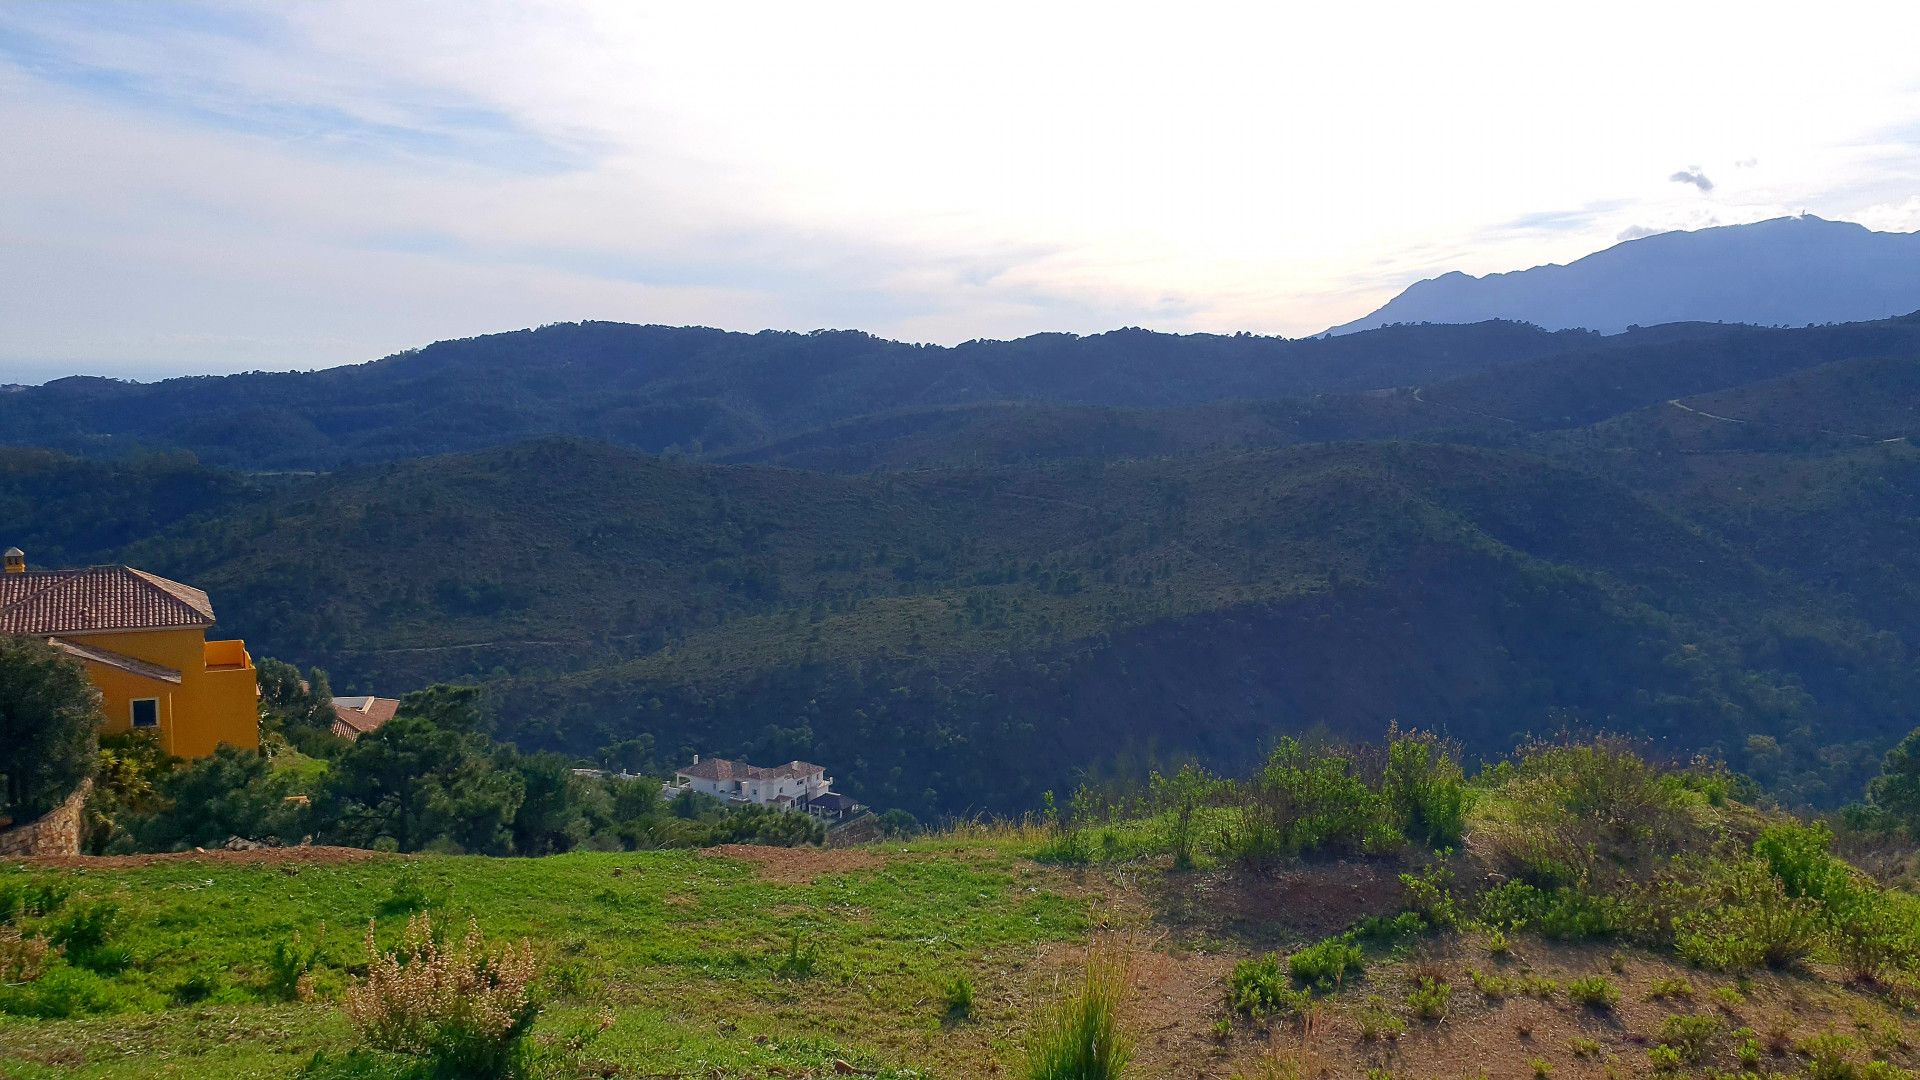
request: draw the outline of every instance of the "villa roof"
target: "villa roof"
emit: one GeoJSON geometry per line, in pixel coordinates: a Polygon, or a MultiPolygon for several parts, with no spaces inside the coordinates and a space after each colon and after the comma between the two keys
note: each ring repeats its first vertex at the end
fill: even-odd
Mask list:
{"type": "Polygon", "coordinates": [[[398,699],[369,696],[333,697],[332,704],[335,713],[334,732],[343,737],[351,739],[378,729],[395,716],[399,705],[398,699]]]}
{"type": "Polygon", "coordinates": [[[0,575],[0,634],[45,635],[140,630],[203,628],[216,621],[206,592],[131,567],[106,566],[71,570],[37,571],[0,575]]]}
{"type": "Polygon", "coordinates": [[[177,684],[182,683],[182,675],[180,671],[94,646],[67,641],[59,638],[48,638],[51,644],[67,654],[83,660],[99,664],[153,680],[177,684]]]}
{"type": "Polygon", "coordinates": [[[678,774],[694,778],[719,781],[730,780],[762,780],[792,778],[803,778],[814,773],[824,773],[824,767],[797,760],[776,767],[763,767],[717,758],[708,758],[677,770],[678,774]]]}

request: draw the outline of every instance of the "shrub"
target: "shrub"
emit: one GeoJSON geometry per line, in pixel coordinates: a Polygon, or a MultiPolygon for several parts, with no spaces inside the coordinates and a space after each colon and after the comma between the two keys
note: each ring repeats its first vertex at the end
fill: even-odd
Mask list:
{"type": "Polygon", "coordinates": [[[1128,974],[1123,962],[1110,954],[1089,952],[1081,985],[1059,999],[1043,1020],[1028,1046],[1027,1071],[1028,1080],[1112,1080],[1122,1075],[1132,1056],[1132,1041],[1120,1024],[1119,1011],[1126,993],[1128,974]]]}
{"type": "Polygon", "coordinates": [[[127,950],[108,944],[117,927],[120,915],[118,907],[110,902],[99,901],[66,908],[42,933],[48,943],[61,949],[69,962],[78,967],[109,974],[124,969],[131,960],[127,950]]]}
{"type": "Polygon", "coordinates": [[[1446,981],[1424,976],[1419,978],[1408,995],[1407,1004],[1418,1018],[1431,1022],[1436,1022],[1445,1017],[1450,1000],[1452,986],[1446,981]]]}
{"type": "Polygon", "coordinates": [[[1399,876],[1408,909],[1419,916],[1430,927],[1441,929],[1453,927],[1459,922],[1459,913],[1450,886],[1453,875],[1451,870],[1443,864],[1436,863],[1417,873],[1404,873],[1399,876]]]}
{"type": "Polygon", "coordinates": [[[1675,1014],[1664,1018],[1656,1036],[1658,1043],[1673,1048],[1683,1063],[1694,1064],[1703,1060],[1711,1050],[1714,1039],[1719,1035],[1723,1024],[1718,1016],[1710,1014],[1675,1014]]]}
{"type": "Polygon", "coordinates": [[[1460,843],[1465,831],[1467,792],[1464,775],[1457,761],[1437,737],[1428,734],[1412,733],[1390,739],[1381,792],[1396,829],[1408,840],[1432,848],[1454,847],[1460,843]]]}
{"type": "Polygon", "coordinates": [[[1622,933],[1633,925],[1633,914],[1624,903],[1609,897],[1589,895],[1576,889],[1563,886],[1545,890],[1522,881],[1510,881],[1482,892],[1479,904],[1480,920],[1495,928],[1510,931],[1528,927],[1552,939],[1580,939],[1609,937],[1622,933]]]}
{"type": "Polygon", "coordinates": [[[1336,750],[1309,750],[1294,738],[1281,739],[1262,771],[1239,788],[1244,806],[1241,827],[1229,837],[1230,852],[1241,861],[1264,864],[1277,858],[1324,852],[1353,853],[1365,850],[1370,836],[1378,843],[1378,827],[1386,817],[1381,795],[1368,785],[1353,754],[1336,750]]]}
{"type": "Polygon", "coordinates": [[[1681,1055],[1676,1049],[1668,1045],[1660,1044],[1649,1048],[1648,1055],[1650,1065],[1658,1072],[1670,1072],[1678,1070],[1683,1063],[1681,1055]]]}
{"type": "Polygon", "coordinates": [[[1305,986],[1323,991],[1331,991],[1344,983],[1347,975],[1360,973],[1364,966],[1364,957],[1361,949],[1343,936],[1330,938],[1295,952],[1288,960],[1288,970],[1293,979],[1305,986]]]}
{"type": "Polygon", "coordinates": [[[1662,976],[1651,980],[1648,997],[1652,1000],[1675,999],[1691,999],[1695,992],[1691,983],[1685,978],[1674,976],[1662,976]]]}
{"type": "Polygon", "coordinates": [[[1533,1076],[1539,1080],[1546,1080],[1551,1074],[1553,1070],[1552,1064],[1544,1058],[1535,1056],[1529,1060],[1529,1067],[1533,1076]]]}
{"type": "Polygon", "coordinates": [[[1275,954],[1269,953],[1264,956],[1238,961],[1229,980],[1228,1003],[1231,1009],[1257,1019],[1263,1016],[1284,1014],[1298,1011],[1308,1000],[1309,995],[1292,987],[1275,954]]]}
{"type": "Polygon", "coordinates": [[[1589,1037],[1573,1037],[1569,1043],[1569,1049],[1576,1057],[1587,1058],[1594,1058],[1599,1056],[1603,1050],[1599,1041],[1589,1037]]]}
{"type": "Polygon", "coordinates": [[[1782,884],[1759,859],[1746,858],[1708,863],[1694,884],[1668,883],[1666,900],[1674,911],[1671,921],[1675,950],[1686,959],[1701,966],[1724,970],[1744,970],[1762,966],[1779,967],[1805,957],[1817,939],[1819,907],[1813,899],[1790,897],[1782,884]]]}
{"type": "Polygon", "coordinates": [[[346,991],[344,1010],[364,1042],[371,1048],[421,1058],[443,1076],[510,1077],[523,1073],[527,1058],[527,1036],[539,1010],[530,993],[538,969],[530,945],[524,941],[498,949],[489,948],[475,923],[457,948],[437,943],[429,917],[420,914],[411,919],[395,952],[382,953],[375,944],[373,922],[369,922],[366,936],[367,976],[346,991]]]}
{"type": "Polygon", "coordinates": [[[119,1011],[132,1005],[127,991],[110,980],[88,970],[57,964],[46,967],[38,980],[18,985],[0,984],[0,1014],[47,1019],[61,1019],[88,1014],[119,1011]]]}
{"type": "Polygon", "coordinates": [[[12,925],[27,917],[43,917],[53,913],[63,906],[71,892],[63,885],[13,881],[0,884],[0,925],[12,925]]]}
{"type": "Polygon", "coordinates": [[[1609,978],[1597,974],[1572,980],[1567,987],[1568,998],[1572,1003],[1603,1011],[1612,1010],[1620,1000],[1620,992],[1609,978]]]}
{"type": "Polygon", "coordinates": [[[10,929],[0,929],[0,984],[25,984],[35,981],[44,973],[49,956],[59,954],[42,938],[23,938],[20,932],[10,929]]]}

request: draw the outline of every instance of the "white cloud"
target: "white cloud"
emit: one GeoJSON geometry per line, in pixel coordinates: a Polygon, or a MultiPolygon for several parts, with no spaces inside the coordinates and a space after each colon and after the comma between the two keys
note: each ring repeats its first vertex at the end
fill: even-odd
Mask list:
{"type": "Polygon", "coordinates": [[[16,6],[0,13],[0,259],[1,381],[12,363],[141,364],[163,371],[348,362],[441,337],[578,317],[780,327],[849,326],[934,341],[1119,326],[1304,333],[1356,316],[1415,277],[1451,268],[1481,273],[1582,256],[1628,230],[1730,223],[1805,208],[1830,216],[1897,215],[1919,185],[1920,109],[1907,42],[1920,35],[1920,12],[1843,1],[1810,18],[1722,23],[1710,12],[1631,3],[1601,19],[1531,4],[1427,5],[636,4],[496,1],[449,6],[390,2],[195,8],[16,6]],[[1676,161],[1696,162],[1719,182],[1706,194],[1665,182],[1676,161]]]}

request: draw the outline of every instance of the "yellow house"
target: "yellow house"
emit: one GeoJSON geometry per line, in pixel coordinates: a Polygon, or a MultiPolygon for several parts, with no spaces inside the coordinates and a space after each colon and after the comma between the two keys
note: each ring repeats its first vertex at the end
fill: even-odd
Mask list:
{"type": "Polygon", "coordinates": [[[209,755],[222,743],[251,750],[259,746],[258,691],[255,670],[242,640],[205,640],[205,632],[215,621],[209,598],[203,591],[129,567],[113,566],[51,571],[28,571],[24,554],[14,547],[4,553],[4,573],[0,575],[0,634],[40,636],[80,660],[103,696],[104,732],[153,731],[167,752],[187,759],[209,755]]]}

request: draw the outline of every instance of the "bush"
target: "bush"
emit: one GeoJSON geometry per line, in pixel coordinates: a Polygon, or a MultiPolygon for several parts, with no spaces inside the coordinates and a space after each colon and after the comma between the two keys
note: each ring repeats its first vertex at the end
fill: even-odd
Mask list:
{"type": "Polygon", "coordinates": [[[1132,1056],[1132,1040],[1120,1025],[1119,1011],[1126,994],[1128,973],[1122,961],[1112,955],[1089,952],[1081,985],[1055,1003],[1028,1045],[1027,1074],[1029,1080],[1112,1080],[1122,1075],[1132,1056]]]}
{"type": "Polygon", "coordinates": [[[1281,1015],[1298,1011],[1309,999],[1309,995],[1292,987],[1275,954],[1269,954],[1240,961],[1236,964],[1229,981],[1228,1004],[1231,1009],[1257,1019],[1269,1015],[1281,1015]]]}
{"type": "Polygon", "coordinates": [[[1780,967],[1805,957],[1817,939],[1819,906],[1814,900],[1789,896],[1782,882],[1758,859],[1746,858],[1705,864],[1694,872],[1694,882],[1668,882],[1666,900],[1670,907],[1674,949],[1684,958],[1700,966],[1723,970],[1746,970],[1761,966],[1780,967]]]}
{"type": "Polygon", "coordinates": [[[525,1070],[528,1034],[539,1010],[530,993],[538,968],[526,941],[491,950],[474,923],[458,948],[437,943],[429,917],[421,914],[411,919],[395,952],[383,953],[376,947],[372,922],[366,933],[367,978],[347,990],[344,1005],[347,1016],[369,1048],[420,1058],[441,1075],[483,1078],[518,1076],[525,1070]]]}
{"type": "Polygon", "coordinates": [[[1456,759],[1435,736],[1424,734],[1410,734],[1390,739],[1381,793],[1400,833],[1409,840],[1434,849],[1459,845],[1465,833],[1467,790],[1464,775],[1456,759]]]}
{"type": "Polygon", "coordinates": [[[1572,980],[1567,987],[1568,998],[1572,1003],[1603,1011],[1609,1011],[1617,1005],[1620,999],[1620,992],[1610,979],[1598,974],[1572,980]]]}
{"type": "Polygon", "coordinates": [[[1364,968],[1363,950],[1343,936],[1329,938],[1294,953],[1288,959],[1288,970],[1293,979],[1304,986],[1322,991],[1331,991],[1343,984],[1348,974],[1359,974],[1364,968]]]}
{"type": "Polygon", "coordinates": [[[1711,1014],[1674,1014],[1665,1018],[1659,1028],[1656,1037],[1660,1045],[1672,1048],[1682,1063],[1697,1064],[1706,1058],[1722,1028],[1722,1022],[1718,1016],[1711,1014]]]}
{"type": "Polygon", "coordinates": [[[61,1019],[84,1015],[119,1011],[133,1005],[126,990],[115,985],[113,981],[91,971],[62,964],[47,966],[38,980],[18,985],[0,984],[0,1014],[46,1019],[61,1019]]]}
{"type": "Polygon", "coordinates": [[[1610,937],[1626,932],[1635,922],[1633,913],[1625,903],[1614,898],[1592,895],[1575,888],[1564,886],[1544,890],[1522,881],[1511,881],[1482,892],[1479,903],[1479,918],[1490,926],[1507,932],[1529,927],[1549,938],[1574,940],[1610,937]]]}
{"type": "Polygon", "coordinates": [[[42,932],[49,944],[60,948],[70,964],[102,973],[113,973],[126,967],[130,960],[127,950],[108,944],[119,922],[119,908],[110,902],[100,901],[68,908],[42,932]]]}
{"type": "Polygon", "coordinates": [[[1363,778],[1355,755],[1335,750],[1309,750],[1294,738],[1283,738],[1260,773],[1236,788],[1243,806],[1242,823],[1228,838],[1229,853],[1244,863],[1263,864],[1282,858],[1318,853],[1355,853],[1379,846],[1384,838],[1397,836],[1387,824],[1384,800],[1363,778]]]}
{"type": "Polygon", "coordinates": [[[45,940],[38,938],[24,938],[17,930],[0,928],[0,985],[29,983],[38,979],[44,972],[50,955],[57,957],[58,953],[45,940]]]}

